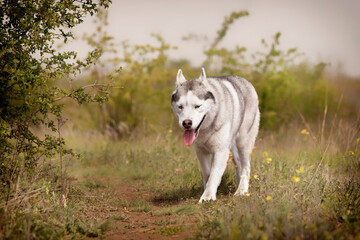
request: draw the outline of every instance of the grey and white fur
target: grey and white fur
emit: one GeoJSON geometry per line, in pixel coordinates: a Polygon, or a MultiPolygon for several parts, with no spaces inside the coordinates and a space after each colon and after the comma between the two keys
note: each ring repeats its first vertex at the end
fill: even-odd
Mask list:
{"type": "Polygon", "coordinates": [[[203,177],[204,191],[198,203],[205,201],[216,200],[216,193],[222,177],[227,165],[230,151],[232,152],[233,158],[236,168],[236,178],[238,187],[234,195],[243,195],[247,193],[249,188],[250,172],[250,155],[254,146],[259,127],[260,115],[258,104],[258,96],[253,86],[246,80],[238,76],[207,77],[203,67],[199,78],[187,81],[183,75],[181,69],[178,72],[176,82],[176,90],[172,93],[171,103],[173,111],[178,118],[180,127],[184,130],[184,143],[189,146],[193,144],[199,161],[203,177]]]}

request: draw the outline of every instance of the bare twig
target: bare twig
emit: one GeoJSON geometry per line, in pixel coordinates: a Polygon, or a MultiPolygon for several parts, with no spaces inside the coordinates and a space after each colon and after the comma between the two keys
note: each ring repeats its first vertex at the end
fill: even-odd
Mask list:
{"type": "Polygon", "coordinates": [[[59,144],[60,152],[59,150],[60,158],[60,173],[61,189],[61,193],[64,194],[64,185],[63,168],[63,155],[61,137],[61,129],[65,122],[62,117],[58,117],[57,119],[58,123],[57,131],[59,140],[59,144]]]}
{"type": "MultiPolygon", "coordinates": [[[[101,84],[93,83],[95,84],[91,84],[81,87],[81,89],[92,88],[96,88],[96,90],[104,93],[108,93],[100,88],[110,87],[109,86],[108,84],[101,84]]],[[[70,96],[74,93],[73,91],[65,95],[54,99],[52,102],[56,102],[61,100],[65,98],[72,97],[70,96]]],[[[112,89],[121,89],[124,87],[116,86],[111,86],[112,89]]]]}
{"type": "Polygon", "coordinates": [[[324,133],[325,126],[327,113],[328,105],[328,88],[326,88],[325,103],[324,109],[324,113],[323,118],[321,131],[320,144],[322,144],[323,143],[324,133]]]}
{"type": "MultiPolygon", "coordinates": [[[[36,189],[24,194],[24,195],[13,198],[6,203],[4,203],[1,205],[0,206],[2,208],[6,206],[4,205],[11,205],[18,204],[25,200],[32,198],[38,195],[46,189],[46,187],[42,187],[37,189],[36,189]]],[[[59,189],[55,189],[55,191],[61,190],[59,189]]]]}
{"type": "Polygon", "coordinates": [[[297,111],[301,118],[305,126],[309,132],[310,133],[310,137],[311,135],[313,140],[315,136],[314,135],[309,124],[307,122],[305,118],[299,110],[297,108],[297,111]]]}
{"type": "Polygon", "coordinates": [[[332,122],[332,123],[329,135],[327,144],[324,150],[322,153],[320,161],[309,183],[305,188],[304,191],[305,192],[312,183],[315,177],[316,176],[319,169],[322,164],[323,160],[324,160],[328,150],[331,143],[331,138],[335,124],[336,118],[337,120],[337,115],[343,98],[343,94],[342,94],[339,101],[334,118],[332,122]]]}
{"type": "Polygon", "coordinates": [[[330,141],[328,141],[328,143],[325,149],[322,153],[320,161],[310,181],[306,187],[305,186],[304,193],[312,183],[315,177],[316,176],[319,169],[322,164],[323,160],[324,160],[327,153],[327,151],[330,145],[330,141]]]}

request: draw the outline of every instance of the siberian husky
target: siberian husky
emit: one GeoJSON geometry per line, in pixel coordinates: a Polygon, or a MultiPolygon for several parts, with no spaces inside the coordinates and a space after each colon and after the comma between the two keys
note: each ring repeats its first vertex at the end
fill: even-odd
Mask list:
{"type": "Polygon", "coordinates": [[[180,127],[184,130],[183,139],[185,145],[190,146],[193,144],[199,161],[203,177],[204,191],[198,203],[205,201],[216,200],[216,193],[223,174],[226,168],[230,152],[232,152],[233,158],[236,168],[236,178],[238,187],[234,195],[243,195],[248,192],[250,175],[250,154],[254,146],[259,127],[260,115],[258,104],[258,96],[253,86],[246,80],[238,76],[207,77],[203,67],[199,78],[186,81],[180,68],[178,72],[176,82],[176,90],[172,93],[171,104],[174,113],[178,118],[180,127]]]}

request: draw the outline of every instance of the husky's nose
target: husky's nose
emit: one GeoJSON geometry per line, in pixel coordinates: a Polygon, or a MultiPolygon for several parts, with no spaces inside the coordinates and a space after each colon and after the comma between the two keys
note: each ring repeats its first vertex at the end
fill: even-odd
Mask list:
{"type": "Polygon", "coordinates": [[[191,128],[192,124],[192,121],[190,120],[184,120],[182,124],[185,129],[187,129],[191,128]]]}

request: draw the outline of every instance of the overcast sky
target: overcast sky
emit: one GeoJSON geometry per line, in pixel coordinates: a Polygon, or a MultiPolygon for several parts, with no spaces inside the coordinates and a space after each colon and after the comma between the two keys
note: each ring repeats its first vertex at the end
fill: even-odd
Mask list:
{"type": "MultiPolygon", "coordinates": [[[[220,28],[224,18],[233,11],[248,10],[250,15],[235,21],[221,45],[231,49],[237,44],[246,47],[250,53],[261,49],[261,38],[269,40],[278,32],[282,33],[280,40],[282,49],[297,47],[312,62],[322,61],[331,63],[332,68],[336,68],[341,64],[343,71],[352,76],[360,76],[360,0],[354,0],[228,0],[114,0],[109,10],[109,25],[107,29],[108,33],[115,37],[115,43],[120,44],[124,40],[129,40],[130,43],[141,44],[154,42],[150,36],[151,32],[159,34],[169,43],[178,47],[177,51],[171,51],[171,58],[184,58],[190,60],[195,66],[199,66],[204,59],[203,51],[205,43],[183,41],[182,38],[190,33],[198,34],[213,39],[216,35],[216,31],[220,28]]],[[[84,31],[93,32],[91,21],[87,21],[77,29],[77,35],[84,31]]]]}

